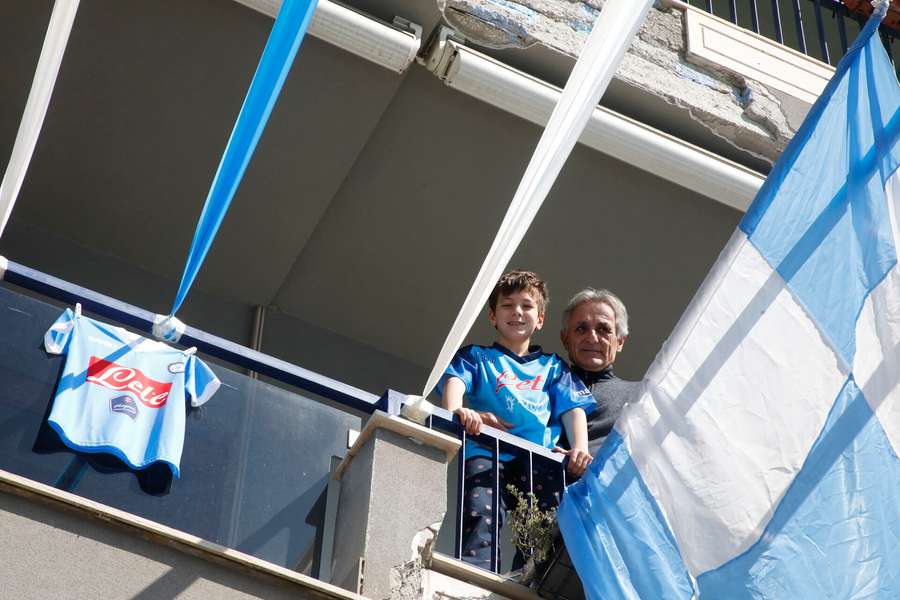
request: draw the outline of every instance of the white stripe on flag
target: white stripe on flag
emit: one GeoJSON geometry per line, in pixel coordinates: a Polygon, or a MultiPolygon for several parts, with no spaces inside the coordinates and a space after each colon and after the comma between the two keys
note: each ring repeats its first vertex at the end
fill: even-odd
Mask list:
{"type": "Polygon", "coordinates": [[[2,236],[23,182],[43,123],[80,0],[56,0],[36,70],[35,75],[7,168],[0,186],[0,236],[2,236]]]}
{"type": "Polygon", "coordinates": [[[422,396],[427,396],[434,388],[484,306],[493,287],[512,257],[551,188],[592,113],[606,89],[632,39],[654,0],[607,0],[580,55],[521,181],[488,254],[447,337],[425,385],[422,396]]]}
{"type": "MultiPolygon", "coordinates": [[[[900,262],[892,268],[878,287],[873,290],[865,303],[857,325],[857,346],[866,348],[866,352],[856,352],[853,370],[858,384],[882,426],[896,455],[900,456],[900,302],[900,262]]],[[[900,213],[900,172],[896,172],[887,183],[886,189],[895,247],[900,249],[900,225],[897,218],[900,213]]]]}
{"type": "Polygon", "coordinates": [[[661,506],[693,577],[717,567],[749,547],[758,538],[783,494],[801,467],[849,373],[809,317],[743,233],[738,230],[722,255],[733,257],[729,268],[703,286],[715,292],[706,302],[697,297],[704,310],[691,321],[682,321],[676,329],[687,332],[664,370],[654,370],[639,402],[627,406],[618,425],[640,474],[661,506]]]}

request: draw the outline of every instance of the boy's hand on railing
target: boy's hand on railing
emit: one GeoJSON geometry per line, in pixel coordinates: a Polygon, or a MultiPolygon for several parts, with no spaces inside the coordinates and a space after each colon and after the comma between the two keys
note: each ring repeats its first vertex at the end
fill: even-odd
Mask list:
{"type": "Polygon", "coordinates": [[[567,472],[574,477],[580,477],[586,470],[592,461],[592,456],[585,450],[576,448],[571,450],[567,450],[557,446],[552,451],[564,454],[568,457],[567,472]]]}
{"type": "Polygon", "coordinates": [[[483,423],[482,417],[477,411],[464,407],[460,407],[452,411],[459,417],[459,420],[468,435],[475,435],[479,434],[483,423]]]}
{"type": "Polygon", "coordinates": [[[458,417],[467,434],[472,435],[478,435],[481,431],[481,426],[486,425],[504,431],[508,430],[513,425],[499,418],[491,412],[480,412],[463,407],[452,410],[458,417]]]}

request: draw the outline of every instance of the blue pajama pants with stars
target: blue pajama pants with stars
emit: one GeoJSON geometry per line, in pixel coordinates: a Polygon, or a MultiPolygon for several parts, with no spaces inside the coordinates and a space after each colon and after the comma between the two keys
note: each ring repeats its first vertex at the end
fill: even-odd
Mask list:
{"type": "MultiPolygon", "coordinates": [[[[490,458],[474,457],[466,460],[465,471],[463,512],[462,561],[490,570],[491,544],[494,529],[493,498],[493,464],[490,458]]],[[[512,484],[519,489],[526,498],[528,493],[527,460],[515,459],[508,462],[498,462],[500,499],[498,520],[500,527],[503,527],[506,511],[514,509],[516,501],[506,489],[507,484],[512,484]]],[[[562,485],[560,473],[534,463],[533,491],[537,499],[539,508],[543,511],[558,505],[562,485]]],[[[513,560],[512,570],[522,567],[525,561],[523,555],[517,550],[513,560]]]]}

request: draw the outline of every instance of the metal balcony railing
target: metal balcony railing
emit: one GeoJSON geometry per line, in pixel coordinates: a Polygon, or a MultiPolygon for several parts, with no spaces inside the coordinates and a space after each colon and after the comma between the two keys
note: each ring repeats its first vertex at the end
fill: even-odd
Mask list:
{"type": "MultiPolygon", "coordinates": [[[[687,0],[688,4],[730,21],[735,24],[831,65],[836,64],[845,53],[866,20],[865,9],[868,5],[861,1],[819,0],[687,0]]],[[[884,45],[893,62],[893,44],[900,34],[894,22],[900,13],[889,12],[879,31],[884,45]]]]}
{"type": "MultiPolygon", "coordinates": [[[[223,384],[208,406],[191,410],[182,464],[182,478],[172,484],[167,468],[135,472],[97,455],[78,454],[61,445],[45,422],[62,365],[62,357],[46,355],[41,346],[44,334],[64,306],[80,302],[86,312],[146,334],[152,329],[152,313],[10,261],[0,288],[0,443],[0,468],[126,511],[316,577],[327,577],[328,569],[319,563],[323,537],[328,535],[324,509],[332,456],[345,454],[348,430],[361,429],[362,419],[379,409],[396,416],[407,396],[391,390],[378,396],[188,326],[180,344],[199,348],[223,384]],[[258,373],[302,391],[298,393],[244,375],[229,364],[258,373]]],[[[559,492],[566,481],[562,455],[487,426],[475,441],[493,449],[494,473],[500,452],[516,454],[534,472],[533,464],[560,469],[559,492]]],[[[443,528],[437,549],[460,559],[464,456],[460,456],[450,506],[454,519],[443,528]]],[[[426,425],[461,438],[465,447],[466,435],[452,414],[438,407],[426,425]]],[[[495,524],[491,571],[504,570],[499,560],[502,539],[495,524]]],[[[498,514],[499,480],[493,478],[493,513],[498,514]]],[[[528,490],[536,483],[528,477],[528,490]]]]}

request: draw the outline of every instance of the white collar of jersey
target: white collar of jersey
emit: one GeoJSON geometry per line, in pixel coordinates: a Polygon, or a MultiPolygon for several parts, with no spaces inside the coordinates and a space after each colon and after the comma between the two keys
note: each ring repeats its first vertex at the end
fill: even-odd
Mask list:
{"type": "MultiPolygon", "coordinates": [[[[89,323],[97,330],[111,339],[120,343],[130,346],[132,351],[137,352],[150,352],[164,350],[175,350],[174,348],[162,342],[151,339],[129,331],[121,327],[107,324],[87,317],[82,317],[79,312],[76,312],[76,317],[89,323]]],[[[196,348],[185,350],[185,355],[191,355],[196,348]]]]}

